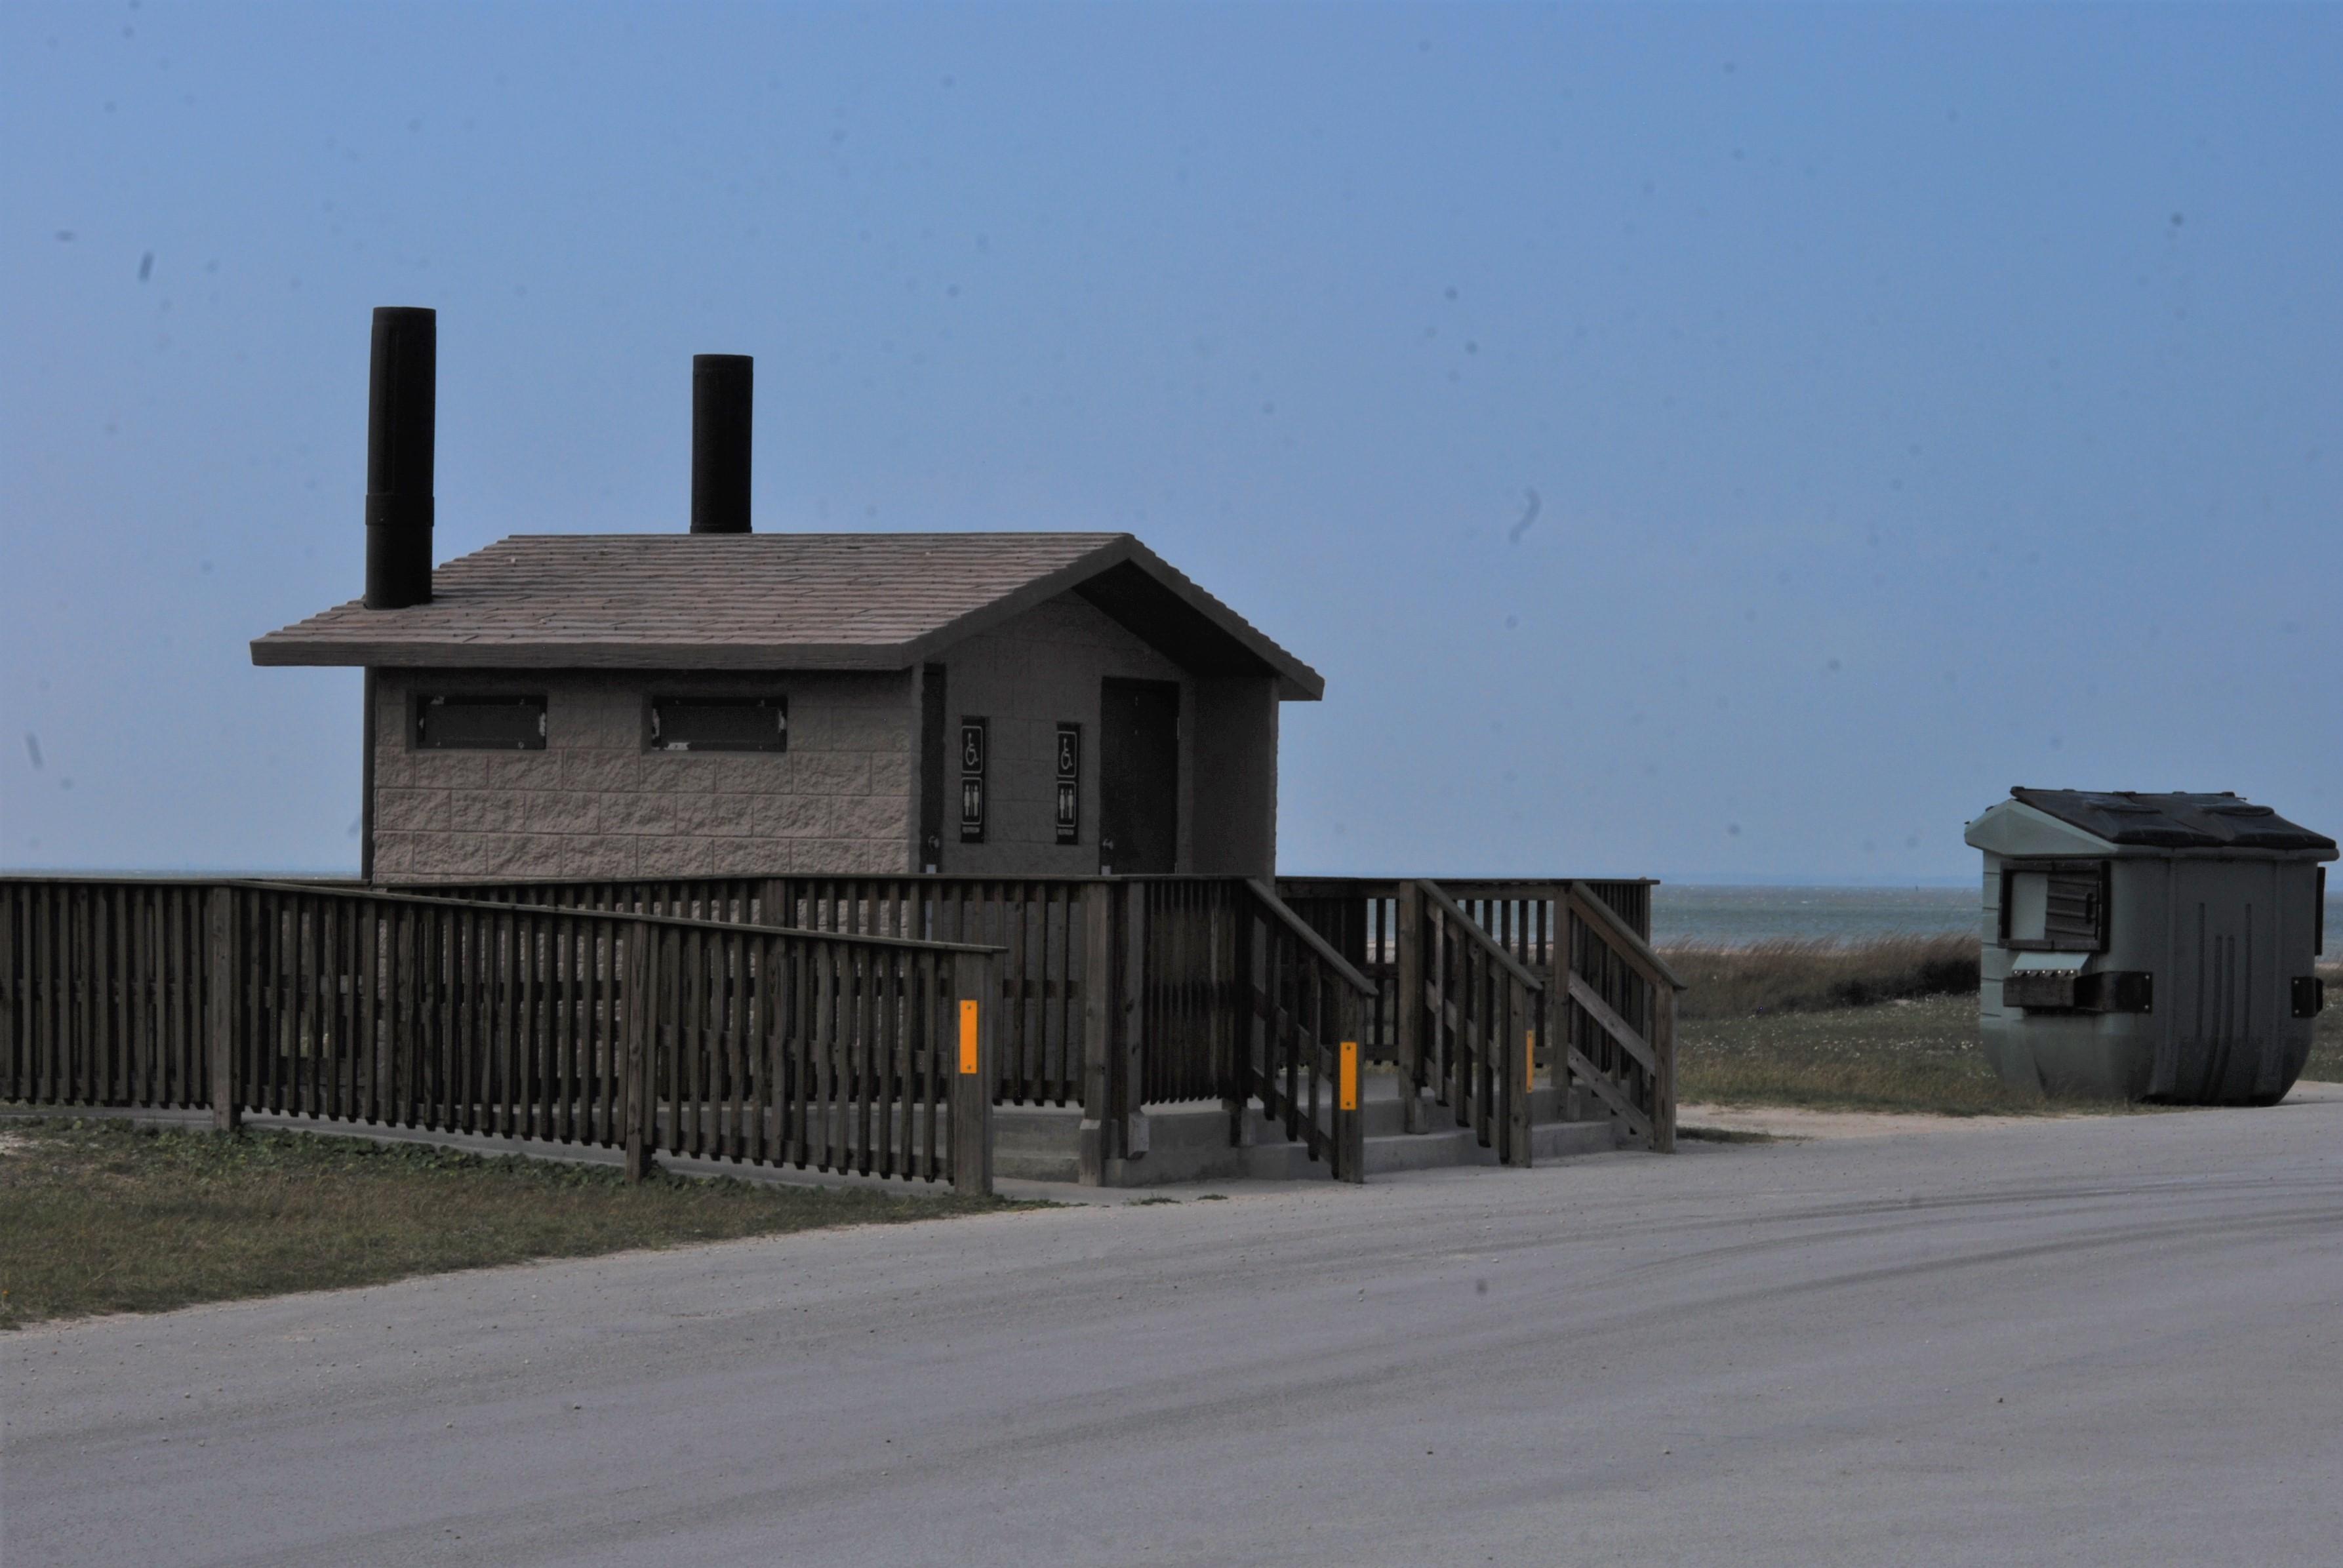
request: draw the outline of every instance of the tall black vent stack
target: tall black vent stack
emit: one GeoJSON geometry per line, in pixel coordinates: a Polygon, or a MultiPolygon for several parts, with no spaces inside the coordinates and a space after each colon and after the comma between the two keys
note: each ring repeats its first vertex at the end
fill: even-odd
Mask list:
{"type": "Polygon", "coordinates": [[[377,307],[373,313],[366,508],[367,556],[364,603],[369,608],[396,608],[427,603],[431,598],[434,450],[436,410],[436,311],[418,307],[377,307]]]}
{"type": "Polygon", "coordinates": [[[709,354],[693,357],[693,418],[691,533],[745,534],[750,532],[749,508],[753,395],[753,358],[748,356],[709,354]]]}

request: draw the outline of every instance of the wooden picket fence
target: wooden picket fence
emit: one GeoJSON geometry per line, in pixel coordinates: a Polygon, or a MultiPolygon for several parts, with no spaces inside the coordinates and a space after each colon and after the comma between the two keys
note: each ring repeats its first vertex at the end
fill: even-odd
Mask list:
{"type": "Polygon", "coordinates": [[[1673,1147],[1674,978],[1648,946],[1648,882],[1289,879],[1275,885],[1229,877],[1038,878],[908,876],[505,882],[393,891],[347,883],[0,878],[0,1098],[45,1104],[219,1108],[626,1148],[639,1171],[657,1151],[912,1179],[970,1181],[988,1160],[952,1131],[994,1103],[1081,1106],[1085,1175],[1146,1151],[1148,1105],[1221,1100],[1237,1131],[1253,1104],[1342,1178],[1362,1171],[1357,1077],[1372,1061],[1401,1073],[1410,1131],[1448,1116],[1509,1162],[1524,1163],[1541,1072],[1567,1120],[1610,1119],[1646,1148],[1673,1147]],[[972,1082],[958,1070],[950,1008],[977,1000],[982,1037],[972,1082]]]}
{"type": "Polygon", "coordinates": [[[999,953],[984,946],[762,927],[744,921],[391,893],[346,885],[0,878],[0,1100],[63,1107],[209,1108],[224,1128],[249,1111],[346,1124],[475,1133],[623,1150],[630,1175],[644,1176],[659,1153],[990,1189],[990,1114],[999,953]]]}
{"type": "MultiPolygon", "coordinates": [[[[1630,1139],[1657,1150],[1674,1147],[1673,1020],[1676,981],[1649,946],[1649,880],[1282,879],[1274,887],[1222,876],[1000,878],[928,876],[507,882],[436,890],[550,906],[672,912],[819,929],[979,942],[1001,949],[997,1101],[1081,1106],[1100,1161],[1143,1149],[1145,1105],[1259,1095],[1258,1081],[1240,1081],[1240,1061],[1258,1048],[1266,942],[1280,943],[1279,985],[1324,987],[1351,1010],[1328,1050],[1353,1040],[1364,1060],[1406,1066],[1421,1091],[1492,1147],[1522,1151],[1534,1074],[1545,1073],[1570,1120],[1616,1119],[1630,1139]],[[1277,932],[1297,920],[1322,940],[1305,950],[1277,932]],[[1401,974],[1407,966],[1443,990],[1427,1003],[1401,974]],[[1428,900],[1439,903],[1439,920],[1415,918],[1428,900]]],[[[1299,1016],[1332,1018],[1332,1002],[1299,1016]]],[[[1328,1120],[1321,1141],[1340,1148],[1328,1120]]]]}

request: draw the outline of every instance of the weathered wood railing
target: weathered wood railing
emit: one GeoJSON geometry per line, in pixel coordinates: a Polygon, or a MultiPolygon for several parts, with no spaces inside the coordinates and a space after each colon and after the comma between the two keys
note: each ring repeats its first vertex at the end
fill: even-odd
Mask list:
{"type": "MultiPolygon", "coordinates": [[[[1488,940],[1544,982],[1545,1013],[1537,1064],[1550,1070],[1567,1120],[1614,1117],[1632,1138],[1655,1149],[1674,1147],[1674,1001],[1680,985],[1650,949],[1650,881],[1643,879],[1440,879],[1435,885],[1488,940]],[[1590,993],[1601,1010],[1589,1010],[1581,993],[1590,993]],[[1574,904],[1590,913],[1573,917],[1574,904]]],[[[1402,935],[1403,879],[1312,878],[1280,879],[1285,900],[1377,983],[1378,993],[1365,1035],[1378,1060],[1397,1060],[1403,988],[1400,970],[1410,941],[1402,935]]]]}
{"type": "Polygon", "coordinates": [[[955,1184],[989,1191],[996,953],[986,948],[690,919],[307,885],[0,879],[0,1099],[63,1106],[209,1107],[224,1127],[248,1110],[343,1122],[482,1133],[624,1149],[630,1173],[645,1174],[656,1151],[955,1184]]]}
{"type": "Polygon", "coordinates": [[[0,879],[0,954],[5,954],[6,986],[0,993],[0,1098],[47,1104],[107,1105],[149,1109],[197,1109],[211,1104],[209,1043],[215,1002],[209,951],[212,882],[197,879],[0,879]]]}
{"type": "MultiPolygon", "coordinates": [[[[675,912],[822,930],[978,942],[1001,949],[996,1100],[1082,1107],[1082,1168],[1096,1174],[1107,1161],[1142,1158],[1148,1146],[1145,1105],[1285,1093],[1288,1051],[1307,1081],[1322,1065],[1302,1042],[1333,1017],[1331,1001],[1290,1012],[1262,1076],[1240,1092],[1233,1085],[1250,1019],[1246,988],[1269,973],[1292,987],[1330,960],[1367,991],[1341,1004],[1350,1012],[1342,1039],[1357,1040],[1373,1003],[1373,985],[1313,931],[1309,960],[1268,930],[1291,919],[1269,886],[1227,877],[1006,879],[930,876],[497,883],[434,888],[436,893],[540,907],[675,912]],[[1245,970],[1245,963],[1276,955],[1272,970],[1245,970]]],[[[1332,1089],[1294,1121],[1316,1126],[1311,1147],[1323,1158],[1336,1125],[1332,1089]]],[[[1323,983],[1347,988],[1339,973],[1323,983]]]]}
{"type": "Polygon", "coordinates": [[[1117,887],[1102,878],[1001,879],[960,876],[800,877],[654,879],[609,881],[518,881],[415,887],[409,891],[539,907],[656,914],[898,939],[974,944],[1001,949],[998,1050],[993,1064],[996,1097],[1001,1102],[1069,1105],[1083,1101],[1087,1009],[1094,990],[1111,995],[1111,948],[1096,940],[1098,931],[1111,932],[1121,911],[1110,906],[1117,887]],[[1088,956],[1106,952],[1095,977],[1088,956]]]}
{"type": "Polygon", "coordinates": [[[1546,1017],[1545,984],[1433,882],[1413,880],[1399,889],[1395,1059],[1408,1131],[1424,1130],[1424,1091],[1508,1164],[1530,1164],[1530,1131],[1535,1067],[1546,1017]]]}
{"type": "Polygon", "coordinates": [[[1654,1151],[1673,1151],[1675,1137],[1675,998],[1685,987],[1640,934],[1583,882],[1572,882],[1566,889],[1565,962],[1557,962],[1554,972],[1564,980],[1571,1024],[1564,1038],[1565,1064],[1573,1091],[1592,1096],[1654,1151]]]}
{"type": "MultiPolygon", "coordinates": [[[[532,1137],[609,1137],[610,1075],[589,1049],[626,975],[598,920],[780,928],[789,940],[874,940],[998,949],[988,986],[989,1077],[996,1101],[1082,1106],[1086,1171],[1145,1151],[1147,1104],[1285,1095],[1272,1116],[1315,1125],[1314,1149],[1331,1149],[1334,1126],[1312,1095],[1326,1083],[1326,1040],[1357,1040],[1362,1058],[1408,1065],[1408,1078],[1491,1145],[1513,1150],[1536,1071],[1546,1071],[1569,1118],[1608,1118],[1656,1150],[1673,1142],[1673,977],[1649,947],[1650,885],[1638,881],[1447,881],[1423,889],[1385,879],[1291,879],[1273,890],[1231,877],[736,877],[460,886],[412,890],[410,910],[454,904],[509,909],[528,937],[447,934],[456,917],[381,914],[375,950],[319,913],[306,918],[297,938],[354,970],[354,994],[375,995],[362,968],[409,927],[440,951],[517,951],[518,971],[465,982],[473,1008],[517,985],[553,1033],[530,1060],[553,1086],[466,1058],[491,1083],[521,1087],[496,1114],[532,1137]],[[1312,963],[1351,1015],[1330,1035],[1312,1009],[1262,987],[1293,985],[1312,963]],[[1296,918],[1318,938],[1308,962],[1279,930],[1296,918]],[[1303,1033],[1262,1044],[1262,1007],[1303,1033]],[[1436,987],[1440,1010],[1423,1012],[1426,982],[1436,987]]],[[[206,1104],[206,971],[186,960],[206,942],[203,890],[226,884],[18,879],[4,918],[20,970],[52,972],[6,1020],[15,1077],[54,1100],[55,1073],[77,1073],[116,1104],[206,1104]],[[57,1048],[96,1007],[136,1020],[88,1025],[106,1056],[57,1048]]],[[[679,973],[662,1038],[691,1042],[661,1073],[663,1105],[650,1137],[673,1150],[761,1158],[900,1165],[924,1135],[904,1130],[932,1060],[916,1042],[870,1057],[820,1057],[795,1078],[754,1072],[755,1008],[781,1005],[739,977],[765,975],[765,956],[706,936],[643,942],[679,973]],[[840,1121],[792,1098],[807,1085],[870,1085],[870,1100],[840,1121]]],[[[436,1076],[451,1013],[439,1008],[378,1025],[417,1031],[425,1108],[402,1116],[482,1116],[490,1100],[453,1100],[436,1076]]],[[[836,991],[850,1002],[842,1038],[876,1048],[912,980],[860,973],[836,991]],[[879,1033],[858,1033],[861,1006],[876,1008],[879,1033]]],[[[320,1097],[323,1116],[371,1116],[357,1079],[274,1078],[275,1058],[251,1064],[255,1094],[320,1097]]],[[[307,898],[392,898],[347,883],[290,888],[307,898]]],[[[837,1007],[815,983],[806,1007],[837,1007]]],[[[1437,1112],[1415,1103],[1413,1126],[1437,1112]]]]}
{"type": "MultiPolygon", "coordinates": [[[[1393,1060],[1396,1050],[1397,964],[1400,890],[1409,878],[1280,878],[1278,895],[1378,986],[1378,994],[1365,1026],[1367,1047],[1379,1061],[1393,1060]]],[[[1549,981],[1554,934],[1562,919],[1558,903],[1569,879],[1437,878],[1432,879],[1500,947],[1549,981]]],[[[1584,879],[1595,897],[1649,940],[1652,881],[1647,879],[1584,879]]]]}
{"type": "Polygon", "coordinates": [[[1375,988],[1316,931],[1284,905],[1265,882],[1242,883],[1243,898],[1236,901],[1234,985],[1237,1032],[1222,1092],[1232,1113],[1232,1139],[1249,1100],[1259,1099],[1263,1115],[1326,1164],[1337,1181],[1364,1181],[1363,1055],[1358,1030],[1375,988]]]}
{"type": "MultiPolygon", "coordinates": [[[[1262,896],[1302,920],[1370,988],[1351,1027],[1363,1058],[1399,1062],[1409,960],[1436,979],[1459,963],[1458,985],[1493,984],[1501,953],[1540,983],[1531,1020],[1504,1036],[1536,1037],[1521,1081],[1547,1070],[1565,1116],[1616,1120],[1631,1138],[1662,1149],[1673,1142],[1673,979],[1649,949],[1650,882],[1474,879],[1439,881],[1443,929],[1458,934],[1428,959],[1423,922],[1403,935],[1403,880],[1289,878],[1264,893],[1232,877],[990,879],[953,875],[501,883],[429,889],[430,893],[546,909],[665,916],[996,947],[999,1043],[991,1071],[996,1101],[1082,1107],[1085,1170],[1146,1151],[1145,1105],[1232,1096],[1242,1032],[1249,1028],[1246,930],[1258,941],[1262,896]]],[[[1433,1054],[1413,1057],[1424,1089],[1495,1146],[1510,1139],[1514,1112],[1498,1088],[1479,1095],[1482,1014],[1473,1014],[1460,1059],[1475,1062],[1457,1088],[1434,1030],[1433,1054]]],[[[1492,1084],[1513,1085],[1491,1056],[1492,1084]]]]}

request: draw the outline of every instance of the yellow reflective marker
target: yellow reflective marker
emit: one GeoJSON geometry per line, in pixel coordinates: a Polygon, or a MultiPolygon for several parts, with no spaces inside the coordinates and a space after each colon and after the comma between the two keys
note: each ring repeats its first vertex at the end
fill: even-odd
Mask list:
{"type": "Polygon", "coordinates": [[[974,1000],[964,1000],[960,1002],[960,1074],[973,1075],[979,1071],[978,1035],[979,1019],[979,1002],[974,1000]]]}
{"type": "Polygon", "coordinates": [[[1534,1030],[1524,1035],[1524,1089],[1531,1092],[1534,1092],[1534,1053],[1535,1035],[1534,1030]]]}
{"type": "Polygon", "coordinates": [[[1355,1111],[1358,1108],[1358,1086],[1357,1043],[1352,1040],[1341,1041],[1339,1095],[1340,1109],[1344,1111],[1355,1111]]]}

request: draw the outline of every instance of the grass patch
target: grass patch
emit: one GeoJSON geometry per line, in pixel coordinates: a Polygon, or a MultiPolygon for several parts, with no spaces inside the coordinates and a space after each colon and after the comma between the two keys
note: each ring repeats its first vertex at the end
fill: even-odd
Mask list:
{"type": "Polygon", "coordinates": [[[1961,992],[1974,997],[1980,982],[1980,948],[1975,937],[1946,935],[1890,938],[1862,943],[1780,940],[1727,948],[1675,948],[1663,952],[1671,968],[1690,986],[1679,1015],[1685,1019],[1743,1018],[1789,1011],[1809,1011],[1865,1007],[1881,1002],[1961,992]]]}
{"type": "Polygon", "coordinates": [[[1681,1101],[1785,1105],[1833,1110],[1901,1111],[1959,1116],[2126,1109],[2127,1102],[2056,1099],[2004,1085],[1986,1060],[1979,1041],[1975,995],[1952,995],[1852,1008],[1686,1021],[1679,1025],[1677,1088],[1681,1101]]]}
{"type": "Polygon", "coordinates": [[[0,1124],[0,1329],[97,1312],[160,1311],[199,1302],[371,1284],[431,1272],[866,1223],[899,1222],[1011,1207],[999,1200],[798,1187],[663,1176],[632,1186],[614,1169],[290,1132],[253,1132],[229,1139],[209,1131],[139,1128],[120,1121],[55,1120],[0,1124]]]}
{"type": "Polygon", "coordinates": [[[1677,1091],[1682,1101],[1924,1113],[1956,1116],[2137,1109],[2127,1102],[2055,1098],[2003,1085],[1982,1053],[1977,1014],[1979,943],[1972,937],[1896,937],[1863,943],[1779,940],[1726,949],[1674,949],[1663,955],[1690,987],[1679,1013],[1677,1091]]]}

